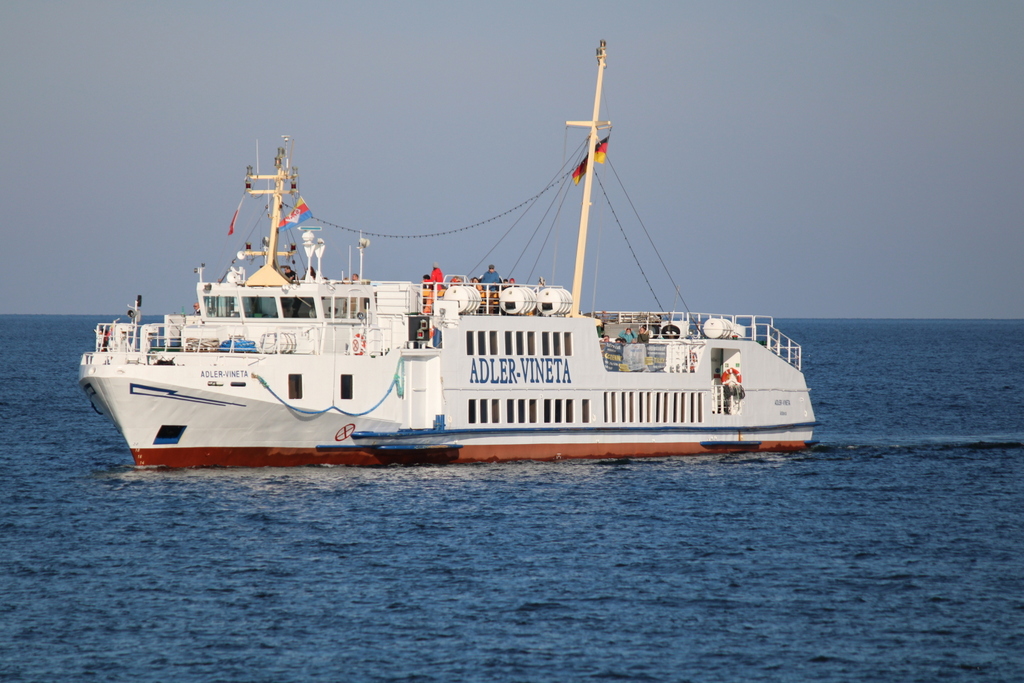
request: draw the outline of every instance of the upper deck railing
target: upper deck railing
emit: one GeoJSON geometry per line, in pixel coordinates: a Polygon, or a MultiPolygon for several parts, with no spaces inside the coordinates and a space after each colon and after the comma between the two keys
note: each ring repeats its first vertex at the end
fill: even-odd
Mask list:
{"type": "Polygon", "coordinates": [[[714,314],[689,312],[617,311],[601,311],[587,314],[599,320],[607,331],[618,333],[626,326],[646,325],[650,329],[651,339],[705,338],[704,325],[710,320],[725,320],[731,322],[736,333],[729,334],[727,338],[743,339],[759,343],[796,368],[802,369],[802,347],[775,327],[773,318],[769,316],[714,314]]]}

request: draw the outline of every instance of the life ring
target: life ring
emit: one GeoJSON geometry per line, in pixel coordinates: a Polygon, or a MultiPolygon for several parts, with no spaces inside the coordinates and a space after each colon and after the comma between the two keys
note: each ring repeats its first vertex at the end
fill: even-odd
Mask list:
{"type": "Polygon", "coordinates": [[[669,324],[671,325],[667,325],[661,329],[661,334],[663,338],[670,339],[678,339],[680,334],[680,329],[674,325],[669,324]]]}
{"type": "Polygon", "coordinates": [[[352,342],[352,349],[353,355],[363,355],[365,350],[365,339],[362,334],[358,333],[354,335],[352,342]]]}
{"type": "Polygon", "coordinates": [[[736,368],[728,368],[722,372],[721,379],[722,384],[742,384],[742,377],[740,371],[736,368]]]}

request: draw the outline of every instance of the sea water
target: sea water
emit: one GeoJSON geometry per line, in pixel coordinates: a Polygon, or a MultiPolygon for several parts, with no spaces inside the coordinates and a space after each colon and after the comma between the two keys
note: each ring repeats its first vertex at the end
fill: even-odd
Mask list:
{"type": "Polygon", "coordinates": [[[136,469],[114,426],[93,411],[76,384],[77,360],[93,346],[94,317],[0,316],[0,456],[4,478],[0,500],[0,681],[578,681],[1010,681],[1024,677],[1024,321],[778,320],[779,327],[802,345],[822,443],[807,452],[629,460],[425,467],[160,470],[136,469]]]}

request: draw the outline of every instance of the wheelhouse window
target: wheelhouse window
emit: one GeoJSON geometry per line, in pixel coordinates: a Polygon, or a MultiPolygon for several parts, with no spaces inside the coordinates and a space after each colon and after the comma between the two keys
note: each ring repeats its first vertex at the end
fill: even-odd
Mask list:
{"type": "Polygon", "coordinates": [[[315,302],[313,298],[309,297],[282,297],[281,300],[283,317],[288,318],[316,318],[316,313],[315,302]]]}
{"type": "MultiPolygon", "coordinates": [[[[370,297],[322,297],[322,303],[325,317],[329,319],[357,319],[361,312],[366,317],[370,309],[370,297]]],[[[285,317],[306,317],[302,315],[290,316],[286,312],[285,317]]],[[[312,306],[312,300],[308,299],[301,300],[309,301],[312,306]]]]}
{"type": "Polygon", "coordinates": [[[204,304],[207,317],[216,318],[236,318],[240,317],[240,309],[238,305],[238,298],[235,296],[204,296],[204,304]]]}
{"type": "Polygon", "coordinates": [[[245,318],[279,318],[276,297],[269,297],[261,296],[259,297],[242,297],[245,318]]]}

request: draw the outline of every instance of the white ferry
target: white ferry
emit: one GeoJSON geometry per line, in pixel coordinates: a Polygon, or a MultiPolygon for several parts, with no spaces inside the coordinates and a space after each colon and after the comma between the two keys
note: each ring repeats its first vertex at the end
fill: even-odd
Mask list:
{"type": "Polygon", "coordinates": [[[555,286],[471,283],[464,275],[432,284],[325,277],[321,261],[325,243],[311,231],[303,231],[302,246],[310,266],[301,278],[286,278],[280,257],[292,257],[296,248],[279,251],[279,230],[285,196],[297,197],[297,173],[285,148],[278,148],[273,175],[247,173],[244,184],[251,195],[270,195],[270,232],[262,250],[242,252],[265,261],[251,276],[234,267],[223,281],[206,281],[200,268],[196,315],[165,315],[163,323],[141,324],[141,296],[129,313],[129,321],[98,325],[94,350],[82,356],[78,381],[97,411],[111,419],[125,439],[139,467],[369,465],[654,457],[746,451],[794,451],[810,446],[816,422],[801,368],[801,347],[776,329],[772,317],[693,313],[688,311],[581,312],[579,306],[593,172],[600,132],[611,126],[598,116],[606,54],[603,40],[597,53],[598,74],[592,121],[566,123],[590,128],[573,290],[555,286]],[[638,341],[610,341],[642,326],[648,328],[638,341]]]}

